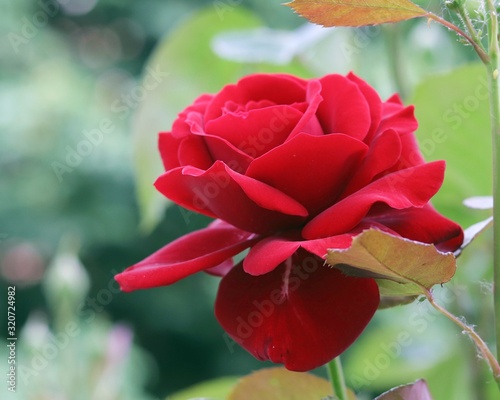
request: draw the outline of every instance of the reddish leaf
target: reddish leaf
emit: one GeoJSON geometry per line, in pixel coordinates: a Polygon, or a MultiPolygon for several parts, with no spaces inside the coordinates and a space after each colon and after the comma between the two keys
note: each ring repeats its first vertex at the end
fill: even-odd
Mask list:
{"type": "Polygon", "coordinates": [[[392,389],[378,397],[374,400],[432,400],[432,398],[425,380],[419,380],[411,384],[397,387],[392,389]]]}
{"type": "Polygon", "coordinates": [[[426,16],[428,12],[408,0],[355,0],[351,1],[341,0],[295,0],[286,4],[292,8],[295,12],[313,22],[327,27],[336,26],[352,26],[352,27],[402,21],[413,18],[426,16]]]}

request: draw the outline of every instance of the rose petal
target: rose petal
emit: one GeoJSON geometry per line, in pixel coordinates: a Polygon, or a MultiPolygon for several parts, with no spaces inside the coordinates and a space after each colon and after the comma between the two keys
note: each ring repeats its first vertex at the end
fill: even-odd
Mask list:
{"type": "Polygon", "coordinates": [[[233,258],[229,258],[220,264],[214,267],[205,270],[204,272],[205,272],[211,275],[221,277],[225,276],[234,266],[233,258]]]}
{"type": "Polygon", "coordinates": [[[369,216],[366,220],[373,220],[393,230],[403,237],[417,241],[436,245],[437,249],[444,252],[457,250],[462,244],[464,235],[462,229],[459,225],[448,219],[439,213],[429,204],[421,208],[410,208],[403,210],[394,210],[387,207],[380,207],[376,212],[370,212],[369,216]]]}
{"type": "Polygon", "coordinates": [[[321,79],[323,101],[318,108],[318,117],[325,133],[342,133],[353,137],[362,141],[369,131],[371,123],[370,112],[366,98],[363,95],[357,84],[340,75],[327,75],[321,79]]]}
{"type": "Polygon", "coordinates": [[[243,262],[243,267],[246,272],[252,275],[261,275],[270,272],[292,255],[300,248],[302,248],[315,255],[321,258],[325,256],[328,248],[342,249],[347,248],[351,245],[352,237],[369,227],[367,226],[352,232],[341,235],[313,240],[301,240],[298,232],[287,232],[287,234],[278,235],[269,237],[262,240],[252,247],[243,262]]]}
{"type": "Polygon", "coordinates": [[[351,232],[339,235],[323,238],[312,240],[303,240],[301,243],[301,247],[306,250],[310,253],[314,254],[319,257],[324,258],[327,254],[325,250],[334,248],[335,249],[346,249],[350,246],[352,242],[352,238],[358,234],[367,227],[362,226],[351,231],[351,232]]]}
{"type": "Polygon", "coordinates": [[[323,129],[316,115],[319,106],[323,100],[321,93],[322,88],[321,83],[317,80],[312,80],[308,82],[307,91],[307,107],[300,121],[298,122],[289,136],[288,141],[301,133],[307,133],[311,135],[319,136],[324,134],[323,129]]]}
{"type": "Polygon", "coordinates": [[[205,135],[203,138],[213,159],[222,161],[231,169],[239,173],[244,174],[250,164],[254,159],[243,151],[235,147],[224,139],[214,136],[205,135]]]}
{"type": "Polygon", "coordinates": [[[247,171],[248,176],[276,188],[299,202],[306,207],[310,215],[314,215],[321,211],[334,202],[343,189],[346,182],[354,172],[357,165],[365,155],[368,149],[365,144],[351,137],[341,134],[333,134],[321,136],[313,136],[302,133],[252,162],[247,171]]]}
{"type": "Polygon", "coordinates": [[[382,102],[377,92],[369,85],[363,80],[354,74],[350,72],[346,77],[351,81],[356,83],[359,89],[364,96],[369,106],[371,124],[370,125],[369,132],[363,141],[366,143],[370,143],[374,135],[377,130],[381,120],[382,112],[382,102]]]}
{"type": "Polygon", "coordinates": [[[215,218],[219,218],[243,230],[259,233],[268,233],[296,226],[307,217],[307,211],[300,203],[274,188],[256,180],[233,171],[220,161],[216,161],[211,168],[205,171],[190,167],[178,168],[165,173],[157,179],[155,185],[158,190],[177,204],[189,209],[215,218]]]}
{"type": "Polygon", "coordinates": [[[323,260],[304,251],[300,251],[271,272],[260,276],[252,276],[244,272],[241,264],[235,267],[221,280],[215,306],[216,316],[222,326],[233,339],[257,358],[285,364],[286,369],[297,371],[307,371],[325,364],[343,352],[362,332],[378,307],[379,301],[378,288],[374,280],[344,276],[340,271],[323,266],[323,260]]]}
{"type": "Polygon", "coordinates": [[[209,94],[205,94],[197,98],[193,104],[189,106],[179,114],[177,119],[174,121],[171,134],[177,138],[183,138],[189,136],[192,132],[190,124],[188,121],[190,115],[194,114],[203,115],[208,105],[214,96],[209,94]]]}
{"type": "Polygon", "coordinates": [[[180,138],[172,136],[171,132],[160,132],[158,138],[158,145],[163,165],[166,171],[176,168],[181,166],[178,156],[179,147],[184,138],[180,138]]]}
{"type": "Polygon", "coordinates": [[[243,114],[243,115],[229,114],[224,115],[216,119],[208,121],[205,126],[207,134],[223,138],[237,148],[253,158],[258,157],[271,149],[280,145],[283,143],[302,117],[303,113],[296,109],[288,105],[279,105],[251,111],[243,114]]]}
{"type": "Polygon", "coordinates": [[[388,106],[395,105],[403,105],[402,99],[398,93],[396,93],[389,97],[384,104],[388,106]]]}
{"type": "Polygon", "coordinates": [[[300,241],[292,241],[290,238],[273,236],[262,240],[252,247],[243,262],[243,267],[246,273],[253,275],[261,275],[271,271],[297,251],[301,243],[300,241]]]}
{"type": "Polygon", "coordinates": [[[168,285],[200,271],[217,266],[252,245],[257,239],[256,235],[236,228],[228,224],[216,224],[181,237],[165,246],[145,259],[115,276],[123,291],[130,291],[168,285]]]}
{"type": "Polygon", "coordinates": [[[357,170],[355,175],[350,179],[348,184],[341,197],[345,197],[360,189],[368,184],[378,175],[395,165],[401,154],[401,141],[398,133],[393,130],[388,130],[378,136],[372,141],[367,154],[361,165],[357,170]]]}
{"type": "Polygon", "coordinates": [[[307,239],[313,239],[335,235],[350,231],[353,227],[357,225],[375,203],[380,202],[384,203],[397,210],[413,207],[423,207],[439,189],[443,181],[445,165],[444,161],[436,161],[389,174],[382,177],[338,202],[310,221],[303,229],[302,236],[307,239]]]}
{"type": "Polygon", "coordinates": [[[229,100],[234,103],[241,104],[245,104],[251,101],[267,100],[276,104],[291,104],[305,101],[305,93],[306,81],[290,75],[280,74],[253,74],[243,78],[236,84],[225,86],[212,100],[208,106],[205,113],[205,120],[208,121],[221,117],[225,103],[229,100]]]}
{"type": "Polygon", "coordinates": [[[414,115],[414,106],[404,107],[394,103],[384,103],[383,110],[383,116],[379,126],[378,132],[382,132],[388,129],[392,129],[402,134],[412,133],[416,131],[418,127],[418,123],[414,115]]]}
{"type": "Polygon", "coordinates": [[[412,133],[400,134],[401,146],[401,154],[400,158],[396,164],[389,171],[395,171],[426,163],[419,148],[419,146],[414,134],[412,133]]]}
{"type": "Polygon", "coordinates": [[[192,135],[182,140],[179,146],[178,151],[178,159],[181,166],[189,165],[201,169],[207,169],[213,164],[214,158],[210,154],[204,141],[202,138],[194,135],[192,135]]]}

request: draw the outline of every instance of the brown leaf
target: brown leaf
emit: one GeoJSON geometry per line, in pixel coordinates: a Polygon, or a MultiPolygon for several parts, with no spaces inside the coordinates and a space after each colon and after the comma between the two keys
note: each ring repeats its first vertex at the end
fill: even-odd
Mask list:
{"type": "Polygon", "coordinates": [[[382,296],[397,297],[415,296],[423,293],[436,284],[440,284],[449,281],[456,271],[456,260],[453,254],[440,252],[432,245],[418,242],[399,237],[374,229],[369,229],[356,236],[353,240],[350,248],[341,250],[335,249],[328,250],[326,262],[351,276],[370,277],[383,280],[379,284],[382,296]]]}
{"type": "Polygon", "coordinates": [[[348,26],[353,27],[378,24],[401,21],[413,18],[426,16],[428,12],[415,4],[408,0],[354,0],[350,1],[346,0],[295,0],[286,4],[292,8],[295,12],[312,22],[328,27],[337,26],[348,26]]]}

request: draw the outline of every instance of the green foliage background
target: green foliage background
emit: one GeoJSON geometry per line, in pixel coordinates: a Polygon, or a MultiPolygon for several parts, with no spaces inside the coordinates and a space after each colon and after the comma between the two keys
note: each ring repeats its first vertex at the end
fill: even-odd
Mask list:
{"type": "MultiPolygon", "coordinates": [[[[212,313],[217,279],[201,273],[170,287],[126,294],[113,291],[113,275],[181,235],[207,225],[208,219],[169,205],[151,187],[161,169],[155,147],[157,131],[168,130],[176,114],[202,92],[212,92],[246,74],[259,71],[294,73],[306,77],[352,70],[373,85],[385,97],[399,90],[408,103],[414,103],[420,124],[418,135],[426,159],[447,159],[447,180],[433,203],[442,212],[466,226],[488,217],[489,211],[468,210],[461,203],[465,197],[491,194],[491,168],[487,103],[480,93],[484,70],[474,63],[474,53],[443,28],[419,20],[381,28],[335,29],[314,43],[299,45],[291,62],[278,64],[274,59],[257,62],[241,62],[219,58],[210,47],[214,35],[234,30],[261,27],[291,31],[305,22],[274,0],[179,1],[71,1],[66,8],[50,0],[1,0],[0,31],[0,264],[2,296],[8,286],[16,285],[17,331],[32,329],[34,317],[45,316],[46,325],[55,335],[74,317],[84,332],[73,339],[72,345],[95,357],[106,353],[105,337],[115,324],[126,324],[133,332],[135,346],[126,371],[115,374],[121,398],[127,398],[124,387],[137,398],[163,398],[181,389],[209,379],[246,374],[266,366],[226,340],[212,313]],[[45,283],[65,280],[64,275],[49,279],[47,271],[61,245],[69,236],[80,243],[69,252],[78,253],[89,281],[88,292],[82,278],[70,280],[65,289],[45,283]],[[61,170],[89,131],[101,129],[103,139],[72,165],[61,170]],[[148,67],[164,72],[155,88],[140,96],[132,96],[148,74],[148,67]],[[75,302],[68,315],[62,307],[65,298],[75,302]],[[112,128],[103,131],[103,121],[110,121],[112,128]],[[49,300],[56,292],[56,302],[49,300]]],[[[495,399],[488,374],[474,352],[470,342],[445,321],[428,312],[425,304],[417,304],[380,312],[357,343],[345,355],[346,376],[352,387],[370,398],[393,386],[426,377],[436,399],[471,400],[495,399]],[[401,331],[411,335],[402,344],[401,331]]],[[[486,341],[492,338],[490,237],[488,232],[461,257],[459,274],[445,289],[453,291],[447,307],[477,326],[486,341]]],[[[64,348],[39,374],[52,374],[63,389],[75,367],[66,363],[64,348]]],[[[19,362],[30,363],[36,350],[20,343],[19,362]]],[[[90,361],[85,364],[89,378],[103,372],[90,361]]],[[[21,395],[32,399],[35,383],[28,381],[21,395]]],[[[246,37],[254,51],[269,54],[265,44],[256,47],[250,37],[246,37]]],[[[188,392],[173,400],[211,394],[188,392]]],[[[299,36],[289,36],[283,43],[300,42],[299,36]]],[[[214,398],[225,391],[215,387],[214,398]]],[[[78,384],[88,387],[93,381],[82,381],[78,384]]],[[[2,332],[8,331],[2,320],[2,332]]]]}

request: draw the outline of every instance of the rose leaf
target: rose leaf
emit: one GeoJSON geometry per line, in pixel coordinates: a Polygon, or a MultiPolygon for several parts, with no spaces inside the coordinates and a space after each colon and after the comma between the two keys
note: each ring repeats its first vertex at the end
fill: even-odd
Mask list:
{"type": "Polygon", "coordinates": [[[386,23],[401,21],[417,17],[424,17],[429,13],[409,0],[356,0],[352,1],[338,0],[293,0],[292,2],[284,4],[289,6],[297,13],[310,21],[327,27],[338,26],[349,26],[353,27],[386,23]]]}
{"type": "Polygon", "coordinates": [[[202,382],[188,388],[182,390],[170,396],[166,400],[179,400],[192,399],[219,400],[226,399],[228,395],[239,380],[239,377],[235,376],[228,377],[224,377],[208,381],[202,382]]]}
{"type": "Polygon", "coordinates": [[[245,400],[278,399],[286,399],[295,398],[303,400],[315,400],[326,397],[331,394],[332,389],[328,381],[322,378],[306,373],[289,371],[284,368],[267,368],[255,372],[241,379],[228,397],[228,400],[245,400]]]}
{"type": "Polygon", "coordinates": [[[456,263],[455,256],[451,253],[443,253],[439,251],[431,244],[422,243],[399,237],[374,229],[370,229],[363,232],[354,238],[349,249],[329,249],[326,258],[327,263],[341,270],[348,275],[374,278],[379,280],[379,284],[381,296],[398,297],[414,296],[427,293],[430,288],[436,284],[441,284],[450,280],[456,271],[456,263]],[[388,280],[393,282],[381,282],[380,280],[388,280]]]}
{"type": "Polygon", "coordinates": [[[397,387],[390,390],[377,397],[375,400],[432,400],[432,398],[429,389],[425,380],[419,380],[414,383],[397,387]]]}

